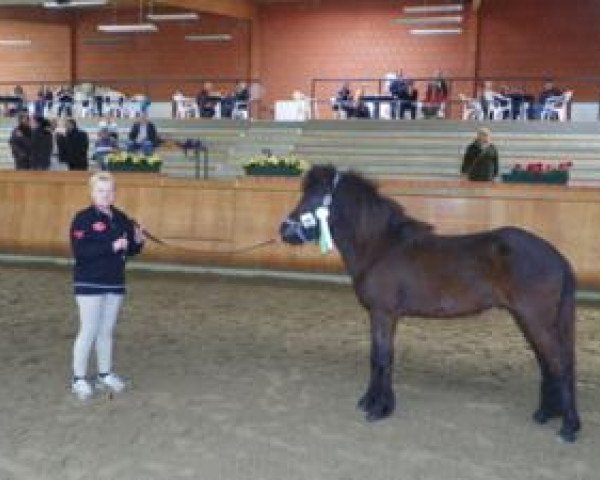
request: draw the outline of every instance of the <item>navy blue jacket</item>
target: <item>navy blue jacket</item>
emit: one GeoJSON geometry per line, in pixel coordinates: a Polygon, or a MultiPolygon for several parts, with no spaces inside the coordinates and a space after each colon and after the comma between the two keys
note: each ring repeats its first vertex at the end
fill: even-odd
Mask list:
{"type": "Polygon", "coordinates": [[[75,258],[74,279],[75,295],[87,295],[107,293],[125,293],[124,269],[127,257],[135,255],[141,251],[143,244],[137,244],[134,240],[134,223],[121,211],[111,206],[112,217],[105,214],[92,205],[76,214],[72,222],[70,233],[72,250],[75,258]],[[114,253],[113,248],[113,241],[125,236],[129,240],[127,252],[121,251],[114,253]]]}

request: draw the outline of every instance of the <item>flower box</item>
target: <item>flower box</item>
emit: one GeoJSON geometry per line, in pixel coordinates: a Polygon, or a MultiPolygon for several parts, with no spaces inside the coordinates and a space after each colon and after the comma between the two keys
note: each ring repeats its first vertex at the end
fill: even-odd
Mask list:
{"type": "Polygon", "coordinates": [[[108,162],[107,165],[107,170],[111,171],[120,172],[160,172],[161,164],[152,164],[142,163],[138,164],[132,163],[120,163],[108,162]]]}
{"type": "Polygon", "coordinates": [[[246,175],[259,176],[298,176],[308,169],[309,165],[307,162],[293,155],[281,156],[274,155],[268,150],[261,155],[252,158],[242,165],[246,175]]]}
{"type": "Polygon", "coordinates": [[[520,164],[516,164],[509,173],[502,175],[502,181],[509,183],[530,183],[563,185],[568,183],[569,179],[569,172],[572,165],[571,161],[561,163],[557,166],[540,162],[532,163],[527,164],[524,169],[520,164]]]}
{"type": "Polygon", "coordinates": [[[563,185],[568,183],[569,177],[569,172],[567,171],[533,172],[523,171],[517,171],[502,175],[502,181],[509,183],[534,183],[555,184],[559,184],[563,185]]]}
{"type": "Polygon", "coordinates": [[[245,174],[253,176],[298,176],[302,174],[302,170],[298,168],[294,167],[281,166],[273,165],[252,165],[250,166],[244,166],[245,174]]]}
{"type": "Polygon", "coordinates": [[[147,156],[133,153],[123,152],[115,152],[106,156],[106,169],[110,171],[123,172],[160,172],[162,163],[159,157],[155,155],[147,156]]]}

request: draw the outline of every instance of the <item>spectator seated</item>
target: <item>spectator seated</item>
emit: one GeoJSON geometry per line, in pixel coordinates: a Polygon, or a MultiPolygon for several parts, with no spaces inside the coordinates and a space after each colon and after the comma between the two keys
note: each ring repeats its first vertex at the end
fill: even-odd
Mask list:
{"type": "Polygon", "coordinates": [[[562,95],[556,96],[551,96],[547,98],[541,112],[541,120],[557,120],[562,122],[566,121],[568,105],[571,100],[573,95],[573,91],[565,91],[562,95]]]}

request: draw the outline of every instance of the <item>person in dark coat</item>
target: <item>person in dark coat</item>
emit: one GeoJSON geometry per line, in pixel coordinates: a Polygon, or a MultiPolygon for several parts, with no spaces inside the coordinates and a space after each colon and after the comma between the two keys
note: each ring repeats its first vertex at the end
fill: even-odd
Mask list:
{"type": "Polygon", "coordinates": [[[490,142],[490,130],[486,128],[480,128],[477,132],[477,138],[468,146],[463,159],[461,170],[461,174],[465,176],[472,181],[492,181],[498,174],[498,153],[496,147],[490,142]]]}
{"type": "Polygon", "coordinates": [[[159,145],[160,141],[155,125],[150,121],[148,119],[147,115],[142,114],[139,118],[133,125],[129,133],[128,151],[135,151],[142,150],[143,153],[150,156],[159,145]]]}
{"type": "Polygon", "coordinates": [[[9,143],[14,160],[16,170],[27,170],[31,168],[31,140],[32,132],[28,116],[25,114],[20,114],[18,117],[18,124],[13,130],[9,139],[9,143]]]}
{"type": "Polygon", "coordinates": [[[197,94],[196,99],[197,104],[199,113],[202,118],[214,118],[216,111],[212,93],[213,85],[209,82],[205,82],[201,91],[197,94]]]}
{"type": "Polygon", "coordinates": [[[68,119],[66,123],[66,134],[57,136],[59,161],[68,165],[69,170],[88,170],[88,157],[89,139],[86,132],[78,128],[74,119],[68,119]]]}
{"type": "Polygon", "coordinates": [[[400,103],[400,118],[405,119],[405,112],[409,110],[412,119],[416,119],[417,109],[418,91],[414,88],[414,84],[412,80],[407,82],[406,87],[404,91],[400,93],[399,97],[400,103]]]}
{"type": "Polygon", "coordinates": [[[32,123],[31,150],[31,170],[49,170],[53,148],[53,137],[49,123],[44,117],[34,116],[32,123]]]}

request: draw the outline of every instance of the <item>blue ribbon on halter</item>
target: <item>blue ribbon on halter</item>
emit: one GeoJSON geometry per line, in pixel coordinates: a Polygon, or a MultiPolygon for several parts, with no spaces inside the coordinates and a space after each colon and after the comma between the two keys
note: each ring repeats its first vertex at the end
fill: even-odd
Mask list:
{"type": "Polygon", "coordinates": [[[328,220],[330,212],[330,206],[332,202],[332,195],[341,178],[341,175],[337,170],[333,181],[331,193],[324,196],[322,205],[316,209],[315,214],[319,222],[319,229],[320,233],[319,244],[322,254],[326,254],[333,250],[334,244],[329,225],[328,220]]]}

